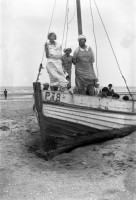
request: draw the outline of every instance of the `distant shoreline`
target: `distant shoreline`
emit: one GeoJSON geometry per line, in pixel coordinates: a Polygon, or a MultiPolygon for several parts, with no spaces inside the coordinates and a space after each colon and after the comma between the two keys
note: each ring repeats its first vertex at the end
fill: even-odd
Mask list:
{"type": "MultiPolygon", "coordinates": [[[[22,99],[33,99],[33,93],[9,93],[7,97],[7,100],[22,99]]],[[[0,94],[0,100],[5,100],[4,95],[2,94],[0,94]]]]}

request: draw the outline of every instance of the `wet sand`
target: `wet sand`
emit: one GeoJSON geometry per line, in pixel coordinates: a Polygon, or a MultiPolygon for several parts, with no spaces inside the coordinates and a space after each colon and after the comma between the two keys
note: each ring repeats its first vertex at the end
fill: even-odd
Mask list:
{"type": "Polygon", "coordinates": [[[136,200],[136,131],[130,135],[123,138],[116,139],[102,143],[78,148],[69,153],[65,153],[57,156],[51,160],[47,161],[39,157],[35,154],[35,150],[42,148],[42,143],[40,135],[39,128],[35,114],[32,109],[33,104],[32,99],[24,100],[26,99],[14,99],[10,100],[6,100],[0,101],[0,106],[1,110],[0,115],[0,199],[3,200],[79,200],[136,200]]]}

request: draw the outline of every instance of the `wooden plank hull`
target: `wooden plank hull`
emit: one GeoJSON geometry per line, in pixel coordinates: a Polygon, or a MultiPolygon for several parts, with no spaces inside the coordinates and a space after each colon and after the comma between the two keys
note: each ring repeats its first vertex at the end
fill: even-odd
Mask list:
{"type": "Polygon", "coordinates": [[[112,112],[106,112],[102,110],[92,109],[88,110],[79,108],[72,108],[64,106],[59,105],[43,104],[43,115],[47,117],[54,118],[58,119],[63,120],[74,123],[74,124],[78,124],[82,125],[96,129],[103,130],[115,128],[121,128],[136,124],[136,115],[131,115],[130,113],[126,114],[117,112],[116,113],[111,111],[112,112]]]}
{"type": "Polygon", "coordinates": [[[43,108],[42,106],[43,115],[47,117],[54,118],[61,120],[63,120],[77,124],[83,125],[92,128],[102,130],[104,130],[116,128],[121,128],[133,125],[136,125],[136,102],[134,101],[130,101],[126,102],[126,101],[107,98],[93,97],[85,95],[75,95],[67,93],[54,92],[50,91],[45,91],[47,92],[42,92],[43,108]]]}
{"type": "Polygon", "coordinates": [[[35,101],[38,118],[43,141],[44,151],[48,152],[55,149],[59,153],[77,146],[84,145],[89,143],[101,141],[105,139],[111,139],[115,137],[120,137],[129,133],[136,130],[136,101],[130,101],[126,102],[122,100],[109,99],[105,98],[85,96],[81,95],[75,95],[67,93],[54,92],[50,91],[41,91],[40,84],[34,84],[35,94],[35,101]]]}
{"type": "Polygon", "coordinates": [[[53,157],[59,154],[64,152],[68,152],[75,148],[82,146],[89,145],[87,144],[99,143],[104,141],[126,136],[131,133],[135,131],[136,131],[136,126],[128,126],[124,128],[120,128],[107,130],[100,130],[91,128],[83,125],[75,124],[75,123],[62,120],[43,116],[44,125],[46,128],[42,134],[42,130],[41,130],[43,141],[44,152],[40,152],[40,156],[45,158],[48,159],[53,157]],[[45,155],[44,151],[45,152],[47,153],[45,155]]]}

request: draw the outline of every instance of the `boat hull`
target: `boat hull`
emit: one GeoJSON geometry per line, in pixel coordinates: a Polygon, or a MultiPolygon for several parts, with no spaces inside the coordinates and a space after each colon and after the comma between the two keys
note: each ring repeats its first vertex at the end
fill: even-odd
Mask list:
{"type": "Polygon", "coordinates": [[[72,148],[83,145],[88,144],[95,142],[100,142],[104,140],[111,139],[117,137],[121,137],[135,130],[136,130],[136,108],[135,101],[124,102],[123,100],[119,100],[81,95],[75,95],[67,93],[59,92],[45,91],[41,91],[40,84],[34,84],[35,94],[35,101],[37,114],[43,141],[44,151],[48,152],[52,150],[57,150],[54,152],[63,152],[72,148]]]}
{"type": "Polygon", "coordinates": [[[111,111],[107,111],[100,109],[86,108],[80,107],[71,107],[68,105],[55,105],[48,103],[43,102],[43,114],[46,118],[47,117],[54,119],[57,119],[63,121],[71,122],[71,123],[76,125],[74,126],[83,125],[91,129],[92,128],[98,130],[104,130],[116,128],[121,128],[129,126],[134,125],[136,124],[136,115],[130,113],[126,113],[111,111]]]}

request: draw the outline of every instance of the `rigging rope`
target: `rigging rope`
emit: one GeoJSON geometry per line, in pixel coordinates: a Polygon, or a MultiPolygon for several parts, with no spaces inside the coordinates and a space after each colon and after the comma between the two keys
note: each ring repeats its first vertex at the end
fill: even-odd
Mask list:
{"type": "Polygon", "coordinates": [[[124,76],[123,75],[120,68],[116,55],[112,45],[108,34],[105,26],[101,16],[99,10],[95,1],[95,0],[94,1],[95,5],[99,16],[101,21],[106,34],[110,45],[114,56],[118,67],[123,79],[124,79],[124,81],[126,85],[126,87],[129,93],[132,98],[133,101],[133,96],[130,91],[124,76]]]}
{"type": "MultiPolygon", "coordinates": [[[[44,54],[45,51],[43,51],[41,62],[39,68],[39,72],[38,73],[36,83],[39,79],[39,75],[40,76],[41,69],[43,69],[42,62],[43,62],[44,54]]],[[[54,4],[53,9],[50,22],[48,30],[48,33],[47,36],[49,33],[52,21],[55,8],[56,4],[56,0],[54,2],[54,4]]],[[[47,38],[46,41],[47,43],[47,38]]]]}
{"type": "Polygon", "coordinates": [[[50,30],[50,29],[53,17],[56,4],[56,0],[55,0],[53,9],[51,18],[49,27],[48,31],[48,35],[50,30]]]}
{"type": "Polygon", "coordinates": [[[96,39],[95,30],[94,22],[92,9],[91,0],[89,1],[90,3],[90,8],[92,20],[93,28],[93,33],[95,42],[96,52],[96,65],[97,75],[97,79],[99,75],[97,63],[97,43],[96,39]]]}
{"type": "MultiPolygon", "coordinates": [[[[66,34],[65,43],[65,49],[66,47],[68,34],[69,24],[73,21],[75,14],[75,10],[74,8],[74,12],[70,20],[69,19],[69,0],[67,0],[66,12],[65,21],[65,26],[67,24],[66,34]]],[[[64,30],[63,32],[63,38],[64,36],[64,30]]]]}
{"type": "Polygon", "coordinates": [[[66,48],[67,39],[68,35],[68,18],[69,6],[69,0],[67,0],[67,10],[66,14],[67,18],[66,16],[67,20],[65,21],[67,21],[67,25],[66,34],[65,47],[66,48]]]}
{"type": "Polygon", "coordinates": [[[69,24],[72,22],[75,16],[75,12],[76,14],[75,9],[73,15],[71,18],[68,23],[69,24]]]}
{"type": "Polygon", "coordinates": [[[67,0],[66,7],[65,22],[64,20],[64,23],[63,34],[61,46],[63,46],[64,36],[66,24],[67,18],[67,14],[68,4],[68,0],[67,0]]]}

